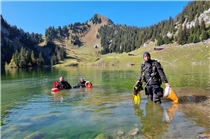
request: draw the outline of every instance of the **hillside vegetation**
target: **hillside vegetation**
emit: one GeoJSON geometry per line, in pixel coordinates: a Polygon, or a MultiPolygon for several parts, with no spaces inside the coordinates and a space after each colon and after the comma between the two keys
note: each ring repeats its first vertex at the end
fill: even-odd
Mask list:
{"type": "Polygon", "coordinates": [[[155,43],[148,44],[148,45],[139,49],[126,53],[119,54],[117,53],[112,53],[103,55],[97,54],[97,50],[93,49],[90,47],[83,47],[82,50],[74,50],[75,52],[74,58],[70,58],[65,60],[66,61],[60,61],[60,64],[56,65],[57,66],[70,66],[73,64],[77,63],[78,65],[101,66],[134,66],[138,65],[138,66],[143,62],[143,58],[142,56],[145,51],[147,51],[151,53],[152,59],[156,59],[160,61],[163,65],[169,65],[173,66],[180,65],[209,65],[210,57],[210,40],[209,40],[202,42],[183,45],[179,45],[175,43],[162,46],[161,45],[162,50],[158,51],[154,50],[155,43]]]}

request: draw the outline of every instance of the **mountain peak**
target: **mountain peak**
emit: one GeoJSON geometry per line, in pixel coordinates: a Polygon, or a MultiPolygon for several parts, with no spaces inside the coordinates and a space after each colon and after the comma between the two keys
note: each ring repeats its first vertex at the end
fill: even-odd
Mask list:
{"type": "Polygon", "coordinates": [[[106,17],[99,14],[95,14],[93,18],[90,19],[90,22],[91,20],[93,24],[97,24],[104,23],[110,25],[114,24],[113,21],[106,17]]]}

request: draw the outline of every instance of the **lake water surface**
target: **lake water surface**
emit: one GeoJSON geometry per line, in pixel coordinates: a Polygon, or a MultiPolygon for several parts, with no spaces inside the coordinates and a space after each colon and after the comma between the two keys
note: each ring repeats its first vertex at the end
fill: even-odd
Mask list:
{"type": "Polygon", "coordinates": [[[202,133],[209,132],[210,128],[209,119],[209,115],[205,113],[200,113],[189,108],[194,106],[194,103],[202,103],[196,99],[200,96],[204,102],[209,97],[210,75],[208,66],[164,66],[165,72],[172,87],[177,95],[181,99],[180,104],[172,105],[170,100],[164,98],[161,105],[148,101],[142,90],[141,95],[141,105],[133,105],[131,97],[133,85],[134,85],[139,76],[139,66],[123,67],[108,67],[104,68],[83,66],[79,67],[28,69],[11,69],[2,70],[1,81],[1,135],[3,139],[41,139],[69,139],[120,138],[152,138],[157,139],[161,138],[165,139],[172,138],[190,138],[190,139],[202,137],[202,133]],[[58,80],[59,76],[64,76],[67,81],[73,86],[78,82],[80,77],[84,77],[87,80],[91,81],[93,85],[92,89],[81,88],[77,89],[63,90],[57,93],[52,93],[53,81],[58,80]],[[183,98],[190,99],[186,101],[183,98]]]}

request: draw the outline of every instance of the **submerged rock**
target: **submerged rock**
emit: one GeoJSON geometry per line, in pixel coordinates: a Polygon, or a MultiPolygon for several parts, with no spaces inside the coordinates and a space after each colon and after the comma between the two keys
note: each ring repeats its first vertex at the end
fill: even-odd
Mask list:
{"type": "Polygon", "coordinates": [[[199,133],[198,138],[199,139],[210,139],[210,131],[207,131],[199,133]]]}
{"type": "Polygon", "coordinates": [[[98,134],[95,138],[96,139],[105,139],[105,138],[104,134],[100,133],[102,134],[98,134]]]}
{"type": "Polygon", "coordinates": [[[134,136],[138,134],[139,133],[139,129],[137,128],[134,129],[128,132],[129,135],[134,136]]]}
{"type": "Polygon", "coordinates": [[[106,135],[102,133],[100,134],[99,134],[94,138],[97,139],[113,139],[113,137],[109,135],[106,135]]]}
{"type": "Polygon", "coordinates": [[[117,133],[117,135],[121,136],[125,134],[124,132],[119,130],[117,133]]]}

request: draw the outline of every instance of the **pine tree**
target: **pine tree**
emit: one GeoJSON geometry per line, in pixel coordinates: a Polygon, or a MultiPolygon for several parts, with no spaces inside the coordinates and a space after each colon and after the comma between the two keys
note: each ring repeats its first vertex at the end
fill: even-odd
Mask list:
{"type": "Polygon", "coordinates": [[[183,39],[184,33],[182,29],[182,25],[181,25],[178,31],[177,43],[182,45],[183,43],[183,39]]]}
{"type": "Polygon", "coordinates": [[[39,56],[37,60],[37,66],[39,66],[39,67],[44,65],[44,60],[42,56],[42,53],[40,51],[39,56]]]}
{"type": "Polygon", "coordinates": [[[199,37],[198,33],[194,35],[193,38],[193,43],[197,43],[199,41],[199,37]]]}
{"type": "Polygon", "coordinates": [[[202,30],[201,39],[202,41],[208,39],[208,35],[207,31],[202,30]]]}
{"type": "Polygon", "coordinates": [[[201,21],[200,28],[201,32],[206,30],[205,23],[203,19],[201,21]]]}

